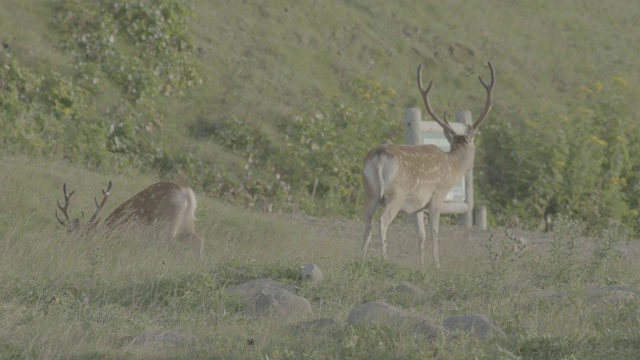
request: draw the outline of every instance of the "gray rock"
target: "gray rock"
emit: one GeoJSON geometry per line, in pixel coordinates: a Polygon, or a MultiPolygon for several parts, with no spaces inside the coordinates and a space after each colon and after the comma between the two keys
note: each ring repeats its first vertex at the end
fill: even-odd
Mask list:
{"type": "Polygon", "coordinates": [[[600,304],[619,304],[635,300],[637,296],[634,290],[628,286],[620,285],[610,285],[612,286],[607,286],[592,288],[584,290],[565,291],[554,294],[548,297],[549,300],[556,303],[561,304],[571,300],[582,302],[595,305],[600,304]]]}
{"type": "Polygon", "coordinates": [[[314,282],[323,280],[323,275],[320,269],[314,264],[308,264],[302,269],[301,278],[303,280],[310,281],[314,282]]]}
{"type": "Polygon", "coordinates": [[[479,339],[502,338],[506,337],[504,331],[495,325],[484,315],[462,315],[460,316],[453,316],[444,320],[443,324],[444,328],[450,331],[463,331],[479,339]]]}
{"type": "Polygon", "coordinates": [[[261,288],[270,288],[274,287],[283,289],[292,293],[293,294],[297,294],[297,287],[294,285],[285,285],[278,282],[274,280],[267,278],[262,278],[260,279],[256,279],[239,285],[233,286],[228,288],[228,290],[234,292],[238,291],[243,292],[249,291],[261,288]]]}
{"type": "Polygon", "coordinates": [[[428,340],[433,341],[439,340],[441,338],[449,339],[451,337],[451,333],[448,330],[441,326],[435,325],[431,323],[426,320],[424,320],[413,326],[412,333],[425,336],[428,340]]]}
{"type": "Polygon", "coordinates": [[[355,307],[350,313],[347,320],[348,324],[355,326],[364,326],[377,324],[391,326],[413,325],[423,320],[425,320],[416,315],[408,312],[384,302],[375,301],[361,304],[355,307]]]}
{"type": "Polygon", "coordinates": [[[228,291],[239,293],[243,302],[245,314],[253,316],[271,316],[284,318],[301,316],[312,312],[312,308],[310,302],[306,299],[297,295],[289,290],[291,288],[270,279],[259,279],[229,288],[228,291]]]}
{"type": "Polygon", "coordinates": [[[583,297],[586,302],[590,304],[619,304],[635,300],[637,297],[634,291],[630,287],[622,285],[613,285],[611,286],[607,286],[589,289],[585,291],[583,297]]]}

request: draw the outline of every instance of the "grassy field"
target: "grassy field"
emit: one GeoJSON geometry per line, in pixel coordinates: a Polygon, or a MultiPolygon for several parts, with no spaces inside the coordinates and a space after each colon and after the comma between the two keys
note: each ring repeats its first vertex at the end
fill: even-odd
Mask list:
{"type": "MultiPolygon", "coordinates": [[[[153,233],[136,229],[108,232],[101,230],[84,237],[68,235],[55,219],[56,200],[61,199],[63,182],[76,191],[71,213],[93,213],[93,198],[113,179],[114,188],[105,213],[158,178],[133,168],[114,175],[89,171],[58,161],[0,154],[0,358],[15,359],[512,359],[635,359],[640,357],[640,322],[638,245],[613,223],[584,237],[580,223],[560,216],[552,233],[538,233],[519,228],[478,231],[441,224],[441,268],[420,268],[413,223],[401,215],[389,228],[389,260],[379,260],[380,246],[374,239],[367,260],[360,259],[361,224],[359,220],[315,218],[300,214],[268,214],[245,210],[199,193],[197,232],[206,240],[202,257],[190,246],[159,241],[153,233]],[[504,339],[480,340],[464,334],[434,341],[391,327],[351,328],[346,317],[356,305],[374,300],[387,302],[439,324],[450,315],[484,314],[507,333],[504,339]],[[244,316],[239,300],[225,289],[262,276],[299,287],[298,294],[311,301],[314,313],[303,318],[285,320],[244,316]],[[339,324],[334,331],[295,332],[291,326],[301,320],[330,317],[339,324]],[[322,283],[306,283],[299,280],[301,266],[315,262],[325,274],[322,283]],[[389,289],[407,281],[426,292],[422,297],[396,295],[389,289]],[[178,341],[140,342],[141,334],[163,334],[178,341]],[[594,298],[593,289],[614,285],[629,287],[594,298]]],[[[638,93],[636,19],[640,5],[632,1],[530,1],[513,4],[497,0],[474,2],[459,0],[434,5],[415,1],[274,1],[258,4],[194,0],[191,28],[199,52],[203,85],[177,98],[162,98],[157,109],[170,120],[157,136],[198,158],[245,164],[213,140],[189,133],[194,123],[215,123],[235,117],[260,128],[273,139],[279,126],[317,101],[344,91],[344,84],[358,78],[379,81],[397,90],[398,123],[406,106],[419,105],[414,73],[419,62],[426,66],[424,75],[438,84],[431,100],[438,109],[479,108],[484,96],[475,76],[487,77],[485,63],[492,60],[498,75],[493,116],[512,119],[516,125],[535,112],[564,113],[580,86],[618,75],[626,79],[630,91],[638,93]]],[[[39,0],[5,0],[0,5],[0,43],[9,47],[25,66],[37,72],[73,74],[54,27],[53,4],[39,0]]],[[[96,108],[121,101],[115,94],[104,93],[96,108]]]]}
{"type": "MultiPolygon", "coordinates": [[[[390,260],[379,260],[379,242],[373,243],[366,261],[359,258],[362,224],[358,221],[257,213],[238,209],[200,195],[197,229],[206,242],[203,256],[190,247],[154,240],[153,234],[133,229],[107,233],[101,230],[86,237],[69,236],[54,219],[55,201],[61,198],[61,184],[67,179],[69,188],[77,190],[72,206],[72,214],[93,212],[92,198],[106,185],[106,176],[59,164],[18,157],[0,160],[0,285],[0,357],[17,359],[118,358],[320,359],[531,358],[637,358],[639,354],[640,319],[635,291],[640,285],[637,245],[614,225],[588,237],[580,236],[580,223],[560,217],[555,232],[541,234],[520,229],[480,231],[442,225],[442,269],[420,268],[413,225],[403,217],[390,226],[390,260]],[[431,340],[383,325],[371,328],[352,328],[345,323],[351,309],[366,301],[384,301],[439,324],[450,315],[484,314],[507,333],[506,339],[481,340],[462,334],[452,339],[431,340]],[[226,290],[229,286],[264,277],[299,286],[298,294],[311,301],[314,314],[289,320],[243,316],[240,301],[226,290]],[[331,317],[339,324],[333,331],[295,332],[291,326],[301,320],[331,317]],[[301,265],[316,263],[325,274],[322,283],[306,283],[299,279],[301,265]],[[414,284],[426,293],[418,297],[392,293],[391,287],[407,282],[414,284]],[[613,292],[593,301],[592,289],[607,285],[626,285],[629,291],[613,292]],[[140,337],[160,334],[173,340],[141,342],[140,337]]],[[[133,178],[116,177],[106,212],[154,179],[143,176],[133,178]]]]}

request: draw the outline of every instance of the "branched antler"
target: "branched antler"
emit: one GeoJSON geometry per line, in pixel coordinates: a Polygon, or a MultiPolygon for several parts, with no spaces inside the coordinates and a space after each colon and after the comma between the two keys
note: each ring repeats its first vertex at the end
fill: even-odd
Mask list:
{"type": "Polygon", "coordinates": [[[112,187],[112,181],[110,180],[109,182],[106,190],[102,190],[103,196],[103,198],[100,204],[98,204],[97,198],[94,198],[95,203],[96,207],[96,211],[89,220],[89,225],[94,226],[98,224],[99,218],[97,218],[102,209],[106,203],[107,200],[110,194],[110,191],[112,187]]]}
{"type": "Polygon", "coordinates": [[[429,113],[434,120],[444,128],[450,131],[451,133],[455,134],[455,132],[449,123],[447,119],[447,114],[445,110],[444,114],[444,120],[439,117],[432,108],[429,100],[428,96],[433,84],[433,81],[430,81],[428,86],[425,90],[422,83],[421,69],[422,71],[422,65],[419,65],[418,70],[417,76],[418,86],[423,98],[427,112],[429,113]]]}
{"type": "Polygon", "coordinates": [[[486,91],[486,100],[484,108],[481,108],[481,113],[477,120],[474,122],[473,127],[474,130],[477,130],[485,119],[486,119],[493,106],[492,95],[493,88],[495,84],[495,76],[494,69],[490,61],[488,65],[490,69],[491,79],[490,83],[486,84],[480,76],[477,77],[486,91]]]}
{"type": "Polygon", "coordinates": [[[55,212],[57,220],[60,221],[58,222],[64,226],[65,226],[69,223],[70,219],[70,217],[68,213],[68,209],[71,197],[75,194],[75,190],[69,193],[67,192],[66,183],[66,181],[63,185],[63,191],[65,204],[64,207],[60,205],[59,201],[57,201],[57,205],[60,211],[62,211],[62,212],[65,217],[67,222],[66,223],[62,221],[58,215],[57,211],[55,212]]]}
{"type": "MultiPolygon", "coordinates": [[[[486,91],[486,99],[485,106],[481,108],[481,112],[478,118],[472,126],[474,130],[478,129],[482,123],[487,117],[491,110],[493,105],[492,92],[495,85],[495,73],[491,62],[487,62],[490,69],[491,80],[489,84],[485,83],[481,76],[478,76],[479,80],[486,91]]],[[[418,78],[418,86],[423,98],[427,111],[436,122],[453,133],[455,132],[447,120],[445,111],[444,116],[444,120],[437,116],[437,115],[431,106],[428,96],[434,81],[430,81],[428,86],[425,90],[422,83],[421,71],[422,67],[421,64],[418,68],[417,80],[418,78]]]]}

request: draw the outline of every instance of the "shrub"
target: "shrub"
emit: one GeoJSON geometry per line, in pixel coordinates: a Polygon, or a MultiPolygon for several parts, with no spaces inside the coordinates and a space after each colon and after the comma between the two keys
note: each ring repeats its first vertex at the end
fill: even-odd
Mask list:
{"type": "Polygon", "coordinates": [[[632,109],[633,98],[622,78],[616,77],[605,83],[597,82],[581,89],[581,98],[567,114],[551,115],[542,112],[525,119],[519,127],[504,119],[498,119],[487,126],[481,140],[479,161],[477,161],[479,193],[486,199],[498,222],[506,223],[509,217],[516,216],[527,219],[539,219],[548,214],[576,214],[592,226],[606,225],[610,217],[640,231],[638,220],[640,185],[640,167],[634,161],[640,154],[640,134],[637,123],[637,110],[632,109]]]}
{"type": "Polygon", "coordinates": [[[285,145],[281,159],[290,183],[300,198],[312,200],[301,202],[303,210],[314,213],[353,214],[359,209],[362,195],[361,182],[362,160],[369,150],[380,143],[397,141],[402,129],[399,129],[398,122],[391,114],[391,101],[395,95],[394,90],[375,81],[357,80],[348,84],[348,97],[344,99],[334,98],[314,106],[310,112],[296,116],[286,128],[285,145]]]}

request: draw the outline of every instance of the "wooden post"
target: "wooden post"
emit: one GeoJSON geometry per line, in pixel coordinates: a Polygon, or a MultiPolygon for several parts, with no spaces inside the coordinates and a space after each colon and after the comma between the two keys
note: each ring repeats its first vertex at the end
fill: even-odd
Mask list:
{"type": "Polygon", "coordinates": [[[488,226],[487,221],[487,211],[486,206],[482,205],[478,206],[473,209],[473,219],[474,225],[482,230],[487,230],[488,226]]]}
{"type": "Polygon", "coordinates": [[[416,107],[411,107],[406,109],[405,114],[404,123],[405,121],[405,144],[419,144],[420,142],[421,113],[420,109],[416,107]]]}

